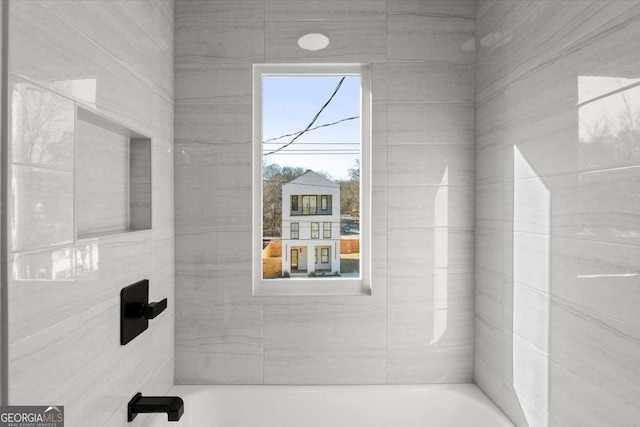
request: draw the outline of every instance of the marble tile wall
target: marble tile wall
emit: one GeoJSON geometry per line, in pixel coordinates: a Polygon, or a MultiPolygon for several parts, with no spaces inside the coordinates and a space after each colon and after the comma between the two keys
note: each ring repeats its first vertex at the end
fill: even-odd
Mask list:
{"type": "Polygon", "coordinates": [[[637,210],[640,167],[637,143],[640,132],[640,56],[636,47],[640,39],[640,1],[477,1],[476,128],[476,174],[475,335],[474,382],[519,426],[630,426],[640,420],[640,404],[630,396],[638,396],[640,349],[640,295],[638,291],[640,218],[637,210]]]}
{"type": "MultiPolygon", "coordinates": [[[[138,1],[9,1],[10,43],[9,70],[12,132],[8,163],[10,170],[8,307],[9,403],[15,405],[64,405],[68,426],[113,426],[144,425],[144,416],[131,423],[126,422],[127,403],[135,393],[163,394],[173,385],[174,311],[173,110],[173,1],[138,1]],[[75,104],[152,137],[153,230],[80,240],[75,237],[78,225],[74,218],[74,173],[85,159],[73,150],[76,135],[75,104]],[[150,279],[150,299],[169,298],[169,309],[151,323],[148,331],[123,348],[119,341],[120,288],[145,278],[150,279]]],[[[98,174],[104,166],[105,156],[95,167],[98,174]]]]}
{"type": "Polygon", "coordinates": [[[474,70],[475,2],[471,0],[435,1],[350,0],[346,1],[254,1],[176,1],[175,10],[175,54],[176,340],[176,382],[182,384],[357,384],[468,382],[472,379],[473,358],[474,124],[474,70]],[[267,62],[372,62],[373,78],[373,297],[251,297],[251,64],[267,62]],[[314,30],[328,35],[331,41],[327,49],[311,53],[297,47],[297,37],[314,30]]]}

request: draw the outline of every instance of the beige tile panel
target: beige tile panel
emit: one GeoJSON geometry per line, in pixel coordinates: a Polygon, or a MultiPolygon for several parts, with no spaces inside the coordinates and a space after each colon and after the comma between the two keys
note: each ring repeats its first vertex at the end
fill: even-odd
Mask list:
{"type": "Polygon", "coordinates": [[[180,142],[215,144],[251,144],[252,118],[250,104],[230,104],[212,105],[180,105],[175,112],[175,139],[180,142]]]}
{"type": "Polygon", "coordinates": [[[14,108],[12,114],[13,124],[11,150],[11,162],[54,168],[74,172],[74,145],[75,107],[73,102],[68,99],[34,85],[19,80],[14,86],[13,101],[14,108]]]}
{"type": "Polygon", "coordinates": [[[501,328],[486,322],[482,316],[475,316],[474,322],[475,340],[475,354],[486,366],[490,371],[496,375],[502,372],[502,358],[503,354],[502,341],[503,332],[501,328]]]}
{"type": "Polygon", "coordinates": [[[473,266],[473,243],[474,237],[470,229],[449,229],[445,228],[427,229],[390,229],[388,235],[388,278],[426,278],[434,275],[434,269],[446,270],[452,273],[471,273],[473,266]]]}
{"type": "Polygon", "coordinates": [[[266,21],[317,21],[321,20],[336,21],[386,21],[387,17],[387,2],[383,0],[354,0],[350,1],[330,0],[326,0],[321,2],[293,0],[289,1],[269,0],[265,0],[265,17],[266,21]]]}
{"type": "Polygon", "coordinates": [[[478,265],[475,266],[475,313],[484,322],[494,327],[500,327],[503,322],[503,293],[504,279],[501,274],[478,265]]]}
{"type": "Polygon", "coordinates": [[[426,61],[464,63],[473,63],[475,59],[475,21],[470,19],[440,18],[424,18],[424,19],[408,21],[402,20],[388,20],[388,58],[392,61],[426,61]]]}
{"type": "Polygon", "coordinates": [[[473,359],[473,346],[447,347],[438,349],[418,350],[397,350],[387,352],[387,384],[417,384],[440,383],[466,383],[472,381],[473,359]]]}
{"type": "Polygon", "coordinates": [[[472,345],[474,340],[474,314],[472,310],[460,310],[453,308],[438,308],[434,310],[418,310],[401,307],[397,309],[390,309],[387,314],[387,351],[434,350],[450,347],[472,345]]]}
{"type": "Polygon", "coordinates": [[[424,277],[388,277],[388,298],[387,309],[397,311],[406,310],[410,312],[425,312],[448,308],[455,312],[472,310],[473,296],[473,278],[471,273],[450,273],[444,269],[435,269],[432,274],[424,277]]]}
{"type": "Polygon", "coordinates": [[[9,219],[10,239],[9,250],[16,251],[29,250],[70,243],[74,240],[73,203],[73,173],[69,172],[23,166],[11,165],[11,190],[9,202],[12,214],[9,219]]]}
{"type": "Polygon", "coordinates": [[[638,233],[638,188],[640,176],[640,167],[632,167],[606,170],[590,173],[545,178],[552,197],[552,233],[557,236],[570,237],[613,243],[638,245],[640,237],[638,233]]]}
{"type": "MultiPolygon", "coordinates": [[[[65,246],[43,251],[21,253],[10,258],[12,289],[9,296],[12,305],[16,309],[9,312],[11,327],[9,333],[9,341],[13,343],[36,333],[102,303],[106,299],[119,295],[120,289],[127,285],[149,277],[152,269],[152,243],[149,239],[149,232],[142,232],[94,240],[71,246],[65,246]],[[42,298],[32,298],[40,294],[42,298]]],[[[150,287],[154,290],[159,284],[151,280],[150,287]]]]}
{"type": "MultiPolygon", "coordinates": [[[[246,188],[251,186],[251,144],[219,144],[179,142],[176,144],[175,161],[176,188],[184,188],[195,183],[206,183],[208,187],[246,188]]],[[[176,193],[176,201],[183,195],[176,193]]]]}
{"type": "Polygon", "coordinates": [[[193,226],[176,227],[176,269],[204,269],[227,270],[250,269],[251,263],[251,229],[235,230],[222,227],[217,228],[193,226]],[[233,241],[235,245],[228,245],[228,241],[233,241]]]}
{"type": "Polygon", "coordinates": [[[285,21],[281,22],[267,22],[265,28],[265,61],[270,62],[383,62],[387,60],[387,33],[385,22],[334,21],[315,21],[311,24],[307,22],[293,21],[285,21]],[[298,38],[309,33],[322,33],[330,39],[329,47],[319,51],[308,51],[301,49],[298,45],[298,38]]]}
{"type": "Polygon", "coordinates": [[[388,228],[401,228],[405,227],[416,228],[449,227],[473,227],[474,221],[474,188],[470,186],[435,186],[431,187],[403,187],[395,188],[388,194],[388,228]]]}
{"type": "Polygon", "coordinates": [[[231,311],[237,309],[243,310],[252,309],[258,309],[262,307],[262,298],[253,297],[251,285],[251,270],[238,268],[234,269],[207,269],[177,268],[175,273],[177,281],[176,305],[180,310],[200,312],[211,311],[231,311]]]}
{"type": "Polygon", "coordinates": [[[175,64],[204,64],[227,63],[249,63],[262,62],[264,58],[264,22],[242,21],[223,22],[208,22],[197,25],[177,22],[175,28],[174,42],[175,56],[175,64]]]}
{"type": "Polygon", "coordinates": [[[240,63],[230,64],[175,64],[175,95],[176,111],[181,113],[183,104],[251,104],[252,96],[252,69],[251,64],[240,63]]]}
{"type": "Polygon", "coordinates": [[[264,384],[308,384],[312,385],[333,384],[385,384],[385,351],[357,351],[349,352],[345,351],[329,352],[282,352],[274,351],[265,353],[264,366],[264,384]]]}
{"type": "Polygon", "coordinates": [[[199,23],[205,21],[262,21],[265,17],[263,0],[234,1],[224,0],[181,0],[176,2],[175,15],[176,25],[199,23]]]}
{"type": "Polygon", "coordinates": [[[504,188],[502,180],[491,184],[482,184],[478,183],[476,187],[475,198],[475,227],[496,230],[500,230],[504,227],[503,194],[504,188]]]}
{"type": "Polygon", "coordinates": [[[175,384],[230,384],[234,385],[245,384],[263,384],[263,356],[262,352],[255,353],[251,352],[236,352],[232,353],[215,351],[209,348],[200,349],[177,344],[175,350],[175,384]]]}
{"type": "Polygon", "coordinates": [[[562,365],[552,361],[550,365],[550,373],[553,379],[550,395],[550,425],[561,425],[569,427],[596,427],[601,425],[616,426],[622,427],[632,425],[640,418],[640,409],[636,403],[625,396],[620,396],[610,392],[598,383],[593,381],[582,373],[576,371],[570,367],[562,365]]]}
{"type": "MultiPolygon", "coordinates": [[[[627,20],[632,17],[637,20],[637,9],[633,11],[628,10],[639,5],[635,1],[606,1],[590,0],[578,2],[579,8],[574,1],[542,2],[524,2],[516,7],[529,10],[515,10],[508,5],[505,9],[505,22],[506,28],[513,37],[509,44],[509,48],[505,52],[505,64],[509,72],[520,74],[524,71],[540,65],[558,53],[562,49],[594,32],[602,34],[602,26],[615,18],[627,20]],[[540,30],[543,22],[544,31],[540,30]]],[[[513,4],[518,2],[507,2],[513,4]]]]}
{"type": "Polygon", "coordinates": [[[186,183],[176,187],[178,193],[176,197],[176,220],[175,224],[177,228],[186,227],[194,225],[223,229],[246,229],[251,227],[251,204],[251,188],[247,187],[231,188],[219,187],[208,187],[204,182],[197,186],[191,186],[186,183]],[[194,200],[187,206],[187,200],[194,200]]]}
{"type": "Polygon", "coordinates": [[[637,326],[620,322],[597,313],[579,308],[570,303],[553,300],[552,307],[551,352],[552,359],[565,366],[571,366],[573,371],[613,394],[624,398],[637,393],[640,386],[638,366],[640,332],[637,326]]]}
{"type": "Polygon", "coordinates": [[[387,65],[387,80],[388,90],[387,99],[389,103],[412,103],[419,102],[442,103],[475,103],[474,78],[474,64],[439,63],[435,62],[424,63],[390,62],[387,65]]]}
{"type": "Polygon", "coordinates": [[[261,306],[234,307],[230,310],[220,310],[214,312],[204,304],[185,304],[181,302],[176,307],[176,347],[181,348],[191,348],[200,351],[209,351],[213,353],[224,353],[233,354],[256,353],[261,352],[263,343],[262,334],[263,327],[262,322],[263,315],[261,306]]]}
{"type": "Polygon", "coordinates": [[[471,20],[475,19],[476,6],[474,0],[454,0],[450,1],[430,0],[390,0],[388,3],[388,10],[389,18],[395,20],[403,19],[404,20],[421,19],[426,17],[437,18],[449,18],[451,17],[471,20]]]}
{"type": "Polygon", "coordinates": [[[266,298],[264,305],[264,330],[265,352],[362,352],[385,351],[385,320],[384,301],[367,297],[358,296],[356,297],[323,297],[314,298],[282,297],[266,298]]]}
{"type": "Polygon", "coordinates": [[[578,240],[554,237],[552,247],[552,259],[559,260],[552,265],[551,275],[552,295],[584,308],[631,325],[640,325],[640,315],[637,309],[640,298],[640,290],[637,285],[640,273],[637,261],[640,254],[640,247],[634,246],[613,244],[584,240],[578,240]]]}
{"type": "Polygon", "coordinates": [[[12,12],[18,16],[29,16],[31,19],[17,19],[12,26],[12,43],[22,48],[11,50],[11,69],[13,73],[33,79],[47,87],[78,100],[90,108],[96,108],[98,112],[147,134],[150,129],[153,92],[149,85],[150,79],[141,80],[86,38],[61,21],[39,3],[29,1],[12,4],[12,12]]]}
{"type": "Polygon", "coordinates": [[[476,149],[472,146],[388,146],[388,185],[392,187],[401,186],[428,186],[448,184],[449,185],[469,185],[473,183],[475,174],[474,153],[476,149]]]}
{"type": "Polygon", "coordinates": [[[388,145],[423,145],[436,144],[449,145],[464,144],[473,145],[475,140],[474,104],[389,104],[388,109],[388,145]]]}
{"type": "MultiPolygon", "coordinates": [[[[54,15],[105,51],[111,56],[114,62],[119,63],[139,76],[144,78],[150,74],[153,66],[154,47],[152,37],[136,24],[127,12],[115,2],[82,2],[61,0],[63,1],[42,2],[41,4],[54,15]],[[100,25],[94,24],[100,21],[100,25]],[[118,37],[113,36],[118,33],[118,37]]],[[[147,5],[146,12],[153,17],[153,5],[147,5]]]]}
{"type": "Polygon", "coordinates": [[[490,368],[486,362],[476,354],[474,358],[474,374],[473,381],[496,406],[500,407],[502,403],[502,379],[498,373],[490,368]]]}

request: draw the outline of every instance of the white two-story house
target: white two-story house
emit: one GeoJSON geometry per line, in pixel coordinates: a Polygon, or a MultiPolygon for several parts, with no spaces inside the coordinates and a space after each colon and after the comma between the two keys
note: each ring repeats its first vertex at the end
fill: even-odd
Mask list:
{"type": "Polygon", "coordinates": [[[282,186],[282,270],[291,274],[308,274],[312,272],[334,273],[340,271],[340,185],[312,171],[309,170],[299,177],[282,186]]]}

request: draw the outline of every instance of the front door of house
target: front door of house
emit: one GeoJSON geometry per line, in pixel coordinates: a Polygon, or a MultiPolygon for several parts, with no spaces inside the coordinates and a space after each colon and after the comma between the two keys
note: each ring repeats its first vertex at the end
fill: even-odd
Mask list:
{"type": "Polygon", "coordinates": [[[298,267],[298,249],[292,249],[291,252],[291,268],[292,270],[296,269],[297,271],[298,267]]]}

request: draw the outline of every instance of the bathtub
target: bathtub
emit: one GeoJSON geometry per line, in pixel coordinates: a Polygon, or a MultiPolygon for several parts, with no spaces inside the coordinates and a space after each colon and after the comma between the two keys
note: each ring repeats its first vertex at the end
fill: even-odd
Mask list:
{"type": "Polygon", "coordinates": [[[185,412],[179,422],[167,422],[166,415],[139,415],[151,418],[143,425],[151,427],[169,426],[180,427],[432,427],[500,427],[513,425],[477,387],[471,384],[453,384],[449,385],[380,386],[176,386],[167,394],[181,396],[185,402],[185,412]]]}

